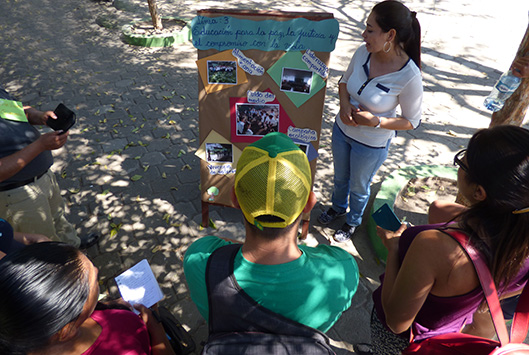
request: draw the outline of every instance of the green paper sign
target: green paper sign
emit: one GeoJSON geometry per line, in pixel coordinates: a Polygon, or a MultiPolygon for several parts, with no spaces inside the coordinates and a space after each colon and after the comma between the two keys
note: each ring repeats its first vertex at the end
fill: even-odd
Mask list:
{"type": "Polygon", "coordinates": [[[28,122],[27,118],[24,112],[23,105],[21,102],[12,100],[0,99],[0,117],[9,120],[23,122],[28,122]]]}

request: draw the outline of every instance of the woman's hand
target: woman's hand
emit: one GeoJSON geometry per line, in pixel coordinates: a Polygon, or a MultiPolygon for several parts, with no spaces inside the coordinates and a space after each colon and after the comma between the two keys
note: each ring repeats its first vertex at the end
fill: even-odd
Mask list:
{"type": "Polygon", "coordinates": [[[354,113],[358,111],[358,108],[353,105],[348,101],[345,101],[340,103],[340,118],[344,124],[352,126],[358,126],[358,124],[354,119],[353,117],[354,113]]]}
{"type": "Polygon", "coordinates": [[[391,250],[398,247],[399,238],[403,232],[407,229],[408,225],[407,223],[402,223],[398,230],[393,232],[377,226],[377,234],[380,238],[385,247],[389,250],[391,250]]]}
{"type": "Polygon", "coordinates": [[[355,112],[353,112],[353,120],[359,125],[374,127],[378,125],[380,122],[380,118],[374,115],[368,111],[362,110],[358,110],[355,112]]]}
{"type": "MultiPolygon", "coordinates": [[[[140,304],[135,304],[134,307],[140,312],[140,316],[146,325],[150,337],[152,353],[154,355],[173,355],[175,354],[169,342],[162,324],[150,309],[140,304]]],[[[153,308],[157,309],[157,305],[154,305],[153,308]]]]}

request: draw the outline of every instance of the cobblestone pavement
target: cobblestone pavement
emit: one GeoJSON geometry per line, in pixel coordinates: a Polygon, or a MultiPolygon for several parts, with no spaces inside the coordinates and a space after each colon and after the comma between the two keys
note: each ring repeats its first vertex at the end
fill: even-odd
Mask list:
{"type": "MultiPolygon", "coordinates": [[[[127,0],[111,2],[40,0],[0,0],[0,84],[22,101],[41,109],[53,109],[60,101],[76,110],[79,122],[71,133],[67,145],[55,153],[55,171],[68,206],[68,217],[82,234],[96,231],[102,235],[101,242],[87,253],[99,268],[102,292],[114,296],[118,294],[113,277],[144,258],[149,260],[165,295],[163,303],[173,311],[199,343],[207,337],[207,327],[189,297],[182,270],[183,253],[191,242],[207,234],[236,238],[243,238],[242,216],[232,208],[212,207],[209,215],[217,228],[200,229],[199,161],[193,153],[198,147],[198,126],[196,50],[189,42],[172,48],[153,49],[129,46],[122,41],[120,26],[136,19],[148,17],[147,1],[127,0]]],[[[483,109],[482,101],[501,72],[509,67],[527,26],[528,1],[524,0],[442,0],[411,0],[406,4],[417,13],[423,30],[424,118],[419,129],[401,134],[394,140],[389,157],[373,181],[373,197],[384,177],[396,169],[411,165],[430,164],[450,165],[454,152],[464,146],[475,129],[488,126],[490,114],[483,109]]],[[[330,147],[330,131],[338,106],[337,82],[355,49],[361,42],[361,31],[374,1],[317,0],[313,1],[236,1],[160,0],[159,7],[161,15],[191,19],[199,9],[220,7],[332,12],[340,23],[340,35],[336,50],[332,53],[317,172],[314,186],[319,202],[314,209],[307,243],[328,243],[333,231],[314,222],[330,199],[330,183],[333,174],[330,147]]],[[[360,287],[351,307],[329,333],[338,354],[353,353],[353,344],[369,341],[370,292],[376,287],[383,268],[377,261],[368,241],[366,227],[362,224],[351,243],[342,245],[356,257],[362,274],[360,287]]]]}

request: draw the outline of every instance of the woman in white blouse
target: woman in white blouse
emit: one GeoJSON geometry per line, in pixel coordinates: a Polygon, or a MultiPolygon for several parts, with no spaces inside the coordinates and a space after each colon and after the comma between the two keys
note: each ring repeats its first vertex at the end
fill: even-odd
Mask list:
{"type": "Polygon", "coordinates": [[[334,186],[331,206],[318,217],[320,223],[327,224],[344,215],[349,207],[345,224],[334,233],[334,239],[340,243],[350,239],[356,227],[361,224],[363,214],[370,195],[370,185],[373,177],[386,158],[390,143],[397,130],[408,130],[417,128],[420,123],[423,90],[420,66],[420,26],[415,13],[398,1],[388,0],[375,5],[367,20],[366,28],[362,35],[365,43],[357,49],[345,73],[339,82],[340,110],[333,127],[332,146],[334,165],[334,186]],[[401,115],[397,116],[396,107],[400,106],[401,115]]]}

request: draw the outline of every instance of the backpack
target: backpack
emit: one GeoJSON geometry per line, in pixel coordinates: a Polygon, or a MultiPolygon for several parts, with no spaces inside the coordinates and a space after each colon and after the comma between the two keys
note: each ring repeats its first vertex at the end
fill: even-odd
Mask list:
{"type": "Polygon", "coordinates": [[[324,333],[287,318],[260,305],[241,288],[235,279],[233,272],[234,259],[242,244],[230,244],[217,249],[211,255],[208,260],[206,270],[206,282],[208,295],[209,313],[209,338],[202,351],[202,355],[229,354],[253,354],[258,355],[265,354],[336,355],[329,344],[329,339],[324,333]]]}
{"type": "Polygon", "coordinates": [[[461,333],[449,333],[431,337],[417,343],[413,342],[401,353],[407,355],[448,355],[452,354],[467,355],[486,355],[529,354],[529,345],[523,343],[528,331],[529,321],[529,288],[525,286],[519,301],[513,319],[510,338],[508,334],[494,282],[485,261],[480,257],[479,253],[468,241],[468,236],[460,232],[449,232],[450,236],[460,244],[473,263],[486,298],[499,341],[461,333]]]}

